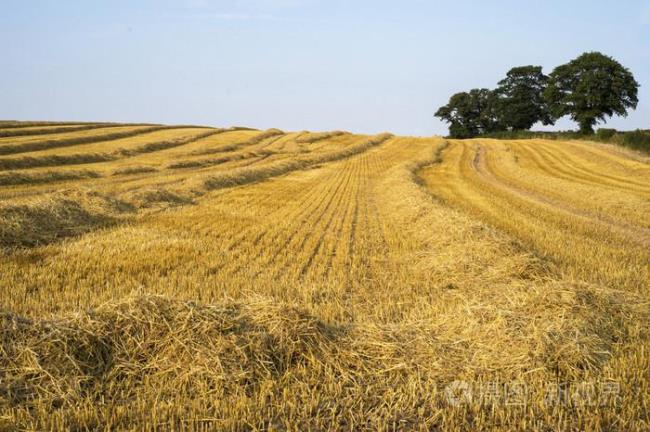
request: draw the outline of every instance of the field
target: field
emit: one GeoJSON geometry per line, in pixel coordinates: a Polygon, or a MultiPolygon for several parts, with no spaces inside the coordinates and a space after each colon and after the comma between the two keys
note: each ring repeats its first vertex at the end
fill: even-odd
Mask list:
{"type": "Polygon", "coordinates": [[[0,429],[55,430],[650,430],[650,158],[620,147],[583,141],[415,138],[385,134],[366,136],[337,131],[319,133],[183,126],[0,122],[0,429]]]}

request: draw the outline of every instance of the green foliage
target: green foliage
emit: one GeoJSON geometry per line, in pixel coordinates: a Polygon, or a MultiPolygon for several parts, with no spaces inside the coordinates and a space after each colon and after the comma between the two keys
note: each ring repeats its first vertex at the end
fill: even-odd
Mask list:
{"type": "Polygon", "coordinates": [[[499,85],[495,91],[499,98],[498,114],[501,124],[511,130],[529,130],[536,122],[541,122],[546,125],[553,124],[553,120],[548,111],[543,95],[548,79],[542,72],[542,67],[529,65],[513,68],[507,73],[506,77],[498,83],[499,85]]]}
{"type": "Polygon", "coordinates": [[[473,89],[469,92],[462,92],[454,94],[450,99],[447,105],[440,107],[434,115],[451,124],[450,125],[450,136],[454,138],[469,138],[486,133],[493,132],[505,129],[500,123],[498,117],[498,98],[496,94],[488,89],[473,89]]]}
{"type": "Polygon", "coordinates": [[[581,132],[585,134],[593,134],[593,127],[598,121],[602,121],[615,114],[626,116],[628,108],[636,108],[638,101],[637,95],[639,85],[634,78],[631,72],[612,58],[597,52],[589,52],[584,54],[564,65],[559,66],[550,74],[548,85],[545,91],[544,96],[548,104],[551,114],[556,118],[568,115],[579,124],[581,132]]]}
{"type": "MultiPolygon", "coordinates": [[[[593,125],[614,115],[626,116],[629,108],[635,109],[638,103],[638,84],[630,71],[612,58],[597,52],[587,52],[567,64],[559,66],[548,76],[544,75],[541,66],[523,66],[512,68],[500,82],[495,90],[484,89],[474,89],[468,92],[457,93],[451,97],[447,105],[440,107],[434,115],[451,124],[449,128],[451,138],[468,138],[488,134],[498,134],[503,135],[503,131],[526,131],[539,122],[551,126],[558,118],[568,115],[580,125],[580,134],[593,135],[593,125]]],[[[604,129],[597,139],[606,140],[616,136],[616,130],[604,129]]],[[[644,142],[647,136],[643,133],[636,138],[625,138],[636,142],[644,142]]]]}
{"type": "Polygon", "coordinates": [[[505,131],[489,133],[484,135],[486,137],[500,139],[539,139],[560,140],[587,139],[591,141],[597,141],[615,144],[650,154],[650,130],[620,131],[613,129],[601,129],[594,135],[586,136],[580,132],[572,131],[547,132],[535,131],[505,131]]]}
{"type": "Polygon", "coordinates": [[[627,147],[629,147],[637,150],[641,150],[650,153],[650,131],[637,129],[637,130],[623,134],[623,136],[621,144],[627,147]]]}
{"type": "Polygon", "coordinates": [[[583,135],[575,131],[558,131],[560,132],[547,131],[512,130],[510,131],[503,131],[485,134],[484,136],[488,138],[505,139],[509,140],[518,139],[534,139],[567,140],[583,138],[583,135]]]}
{"type": "Polygon", "coordinates": [[[606,140],[610,139],[617,133],[616,129],[610,128],[599,128],[596,133],[596,137],[601,140],[606,140]]]}

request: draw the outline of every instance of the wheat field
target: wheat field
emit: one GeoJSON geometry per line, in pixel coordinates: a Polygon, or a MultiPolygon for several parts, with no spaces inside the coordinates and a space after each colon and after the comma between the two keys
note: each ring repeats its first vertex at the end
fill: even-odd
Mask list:
{"type": "Polygon", "coordinates": [[[369,137],[340,131],[318,132],[96,123],[0,122],[0,429],[13,430],[585,430],[650,430],[650,158],[614,146],[578,141],[415,138],[381,134],[369,137]]]}

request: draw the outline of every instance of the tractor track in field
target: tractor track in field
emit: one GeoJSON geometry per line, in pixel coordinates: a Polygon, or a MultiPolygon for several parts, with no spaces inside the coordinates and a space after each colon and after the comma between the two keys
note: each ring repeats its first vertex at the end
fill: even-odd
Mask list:
{"type": "Polygon", "coordinates": [[[586,169],[578,164],[570,162],[570,157],[564,152],[564,158],[546,149],[536,146],[524,143],[521,147],[537,165],[539,169],[553,176],[576,182],[581,182],[587,185],[593,186],[604,187],[619,190],[635,192],[639,191],[650,193],[650,187],[644,184],[628,179],[621,179],[620,177],[609,175],[603,172],[599,173],[586,169]]]}
{"type": "Polygon", "coordinates": [[[566,202],[555,199],[515,186],[504,181],[497,177],[490,168],[489,164],[487,160],[485,148],[479,144],[472,150],[475,152],[472,162],[473,168],[482,179],[496,188],[507,191],[515,196],[528,201],[532,203],[542,205],[557,210],[562,211],[571,215],[585,220],[585,224],[599,224],[614,232],[624,236],[633,241],[646,246],[650,246],[650,230],[620,221],[603,214],[597,214],[583,209],[579,209],[571,206],[566,202]]]}

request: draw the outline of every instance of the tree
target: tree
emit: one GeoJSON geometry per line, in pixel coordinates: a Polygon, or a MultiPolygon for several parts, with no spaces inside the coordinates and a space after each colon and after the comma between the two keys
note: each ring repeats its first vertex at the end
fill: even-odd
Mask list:
{"type": "Polygon", "coordinates": [[[564,65],[559,66],[550,74],[547,87],[544,93],[544,97],[548,104],[550,112],[556,119],[568,114],[579,124],[580,132],[586,134],[592,134],[594,125],[599,121],[604,121],[606,116],[611,118],[614,114],[626,116],[628,108],[636,108],[638,101],[637,95],[639,85],[630,71],[612,58],[597,52],[589,52],[584,54],[564,65]]]}
{"type": "Polygon", "coordinates": [[[493,132],[502,131],[506,129],[501,120],[498,113],[499,101],[498,96],[494,91],[482,88],[484,89],[474,89],[469,92],[479,112],[479,118],[478,122],[479,128],[479,134],[483,134],[493,132]]]}
{"type": "Polygon", "coordinates": [[[469,93],[465,92],[460,92],[451,96],[447,105],[440,107],[434,115],[444,121],[450,123],[449,129],[451,138],[468,138],[476,135],[478,132],[475,125],[474,116],[472,112],[469,93]]]}
{"type": "Polygon", "coordinates": [[[497,98],[495,93],[488,89],[474,89],[469,92],[462,92],[454,94],[450,99],[447,105],[440,107],[434,115],[449,123],[450,136],[454,138],[470,138],[485,133],[499,130],[503,130],[503,128],[498,120],[497,111],[497,98]]]}
{"type": "Polygon", "coordinates": [[[554,123],[547,108],[543,95],[548,79],[542,72],[542,66],[530,66],[514,67],[506,74],[506,78],[500,81],[495,91],[499,98],[497,110],[502,123],[506,128],[514,130],[529,130],[537,121],[547,125],[554,123]]]}

